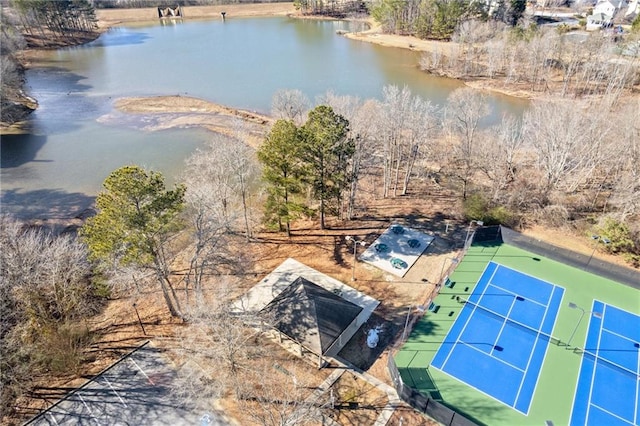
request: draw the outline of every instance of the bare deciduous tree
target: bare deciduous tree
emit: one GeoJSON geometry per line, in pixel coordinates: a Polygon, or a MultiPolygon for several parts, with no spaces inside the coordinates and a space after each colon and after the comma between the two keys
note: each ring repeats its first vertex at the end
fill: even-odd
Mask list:
{"type": "Polygon", "coordinates": [[[481,120],[489,114],[489,108],[485,95],[475,89],[467,88],[455,90],[448,98],[448,103],[445,111],[444,130],[450,141],[452,148],[451,161],[452,159],[451,171],[462,184],[462,198],[466,199],[469,184],[477,168],[476,161],[481,120]]]}
{"type": "Polygon", "coordinates": [[[316,424],[321,413],[312,401],[307,400],[311,393],[309,389],[313,388],[312,383],[306,383],[301,379],[296,377],[295,372],[279,368],[280,372],[275,370],[279,366],[270,360],[266,360],[249,373],[243,384],[243,391],[240,398],[240,405],[256,424],[264,426],[292,426],[316,424]]]}
{"type": "Polygon", "coordinates": [[[206,149],[196,151],[187,161],[187,168],[184,177],[187,188],[185,198],[187,202],[187,214],[191,222],[194,235],[193,245],[185,278],[187,294],[192,288],[199,295],[202,290],[202,281],[205,275],[219,270],[221,266],[233,266],[237,259],[225,249],[227,234],[238,227],[244,228],[246,239],[251,237],[250,208],[250,189],[256,185],[258,169],[254,151],[239,140],[217,134],[206,149]]]}
{"type": "Polygon", "coordinates": [[[86,330],[78,321],[95,310],[97,306],[93,287],[89,281],[89,266],[86,248],[72,236],[55,236],[43,230],[27,228],[17,221],[5,215],[0,215],[0,307],[2,314],[0,321],[0,399],[1,415],[7,414],[14,406],[12,400],[30,386],[35,375],[42,370],[73,370],[81,360],[82,344],[86,342],[87,336],[86,330]]]}
{"type": "Polygon", "coordinates": [[[520,123],[512,116],[504,117],[500,124],[494,127],[484,134],[479,140],[479,146],[476,155],[476,159],[478,168],[488,179],[491,184],[491,199],[495,202],[500,200],[502,192],[506,190],[507,186],[516,179],[516,174],[524,165],[524,157],[521,152],[522,142],[520,123]]]}
{"type": "Polygon", "coordinates": [[[232,289],[238,286],[236,282],[227,278],[213,282],[213,290],[199,297],[205,298],[199,303],[194,305],[189,313],[191,320],[180,336],[181,345],[178,352],[183,364],[179,371],[179,386],[173,393],[182,400],[202,407],[213,398],[232,395],[243,412],[254,424],[269,425],[294,425],[305,424],[315,417],[314,406],[306,402],[309,392],[310,385],[297,378],[296,371],[287,370],[282,364],[290,357],[280,348],[265,343],[259,325],[262,320],[242,311],[232,303],[232,289]]]}
{"type": "Polygon", "coordinates": [[[629,103],[615,113],[614,126],[617,131],[611,138],[616,141],[615,145],[617,149],[613,151],[612,162],[613,170],[620,171],[614,175],[613,190],[611,196],[611,203],[617,207],[623,220],[629,217],[640,215],[640,101],[635,100],[629,103]]]}
{"type": "Polygon", "coordinates": [[[540,189],[544,204],[552,191],[558,189],[572,191],[586,183],[593,173],[603,153],[602,144],[609,130],[605,118],[608,114],[606,110],[600,110],[594,106],[583,108],[582,113],[576,113],[576,103],[557,102],[549,103],[535,103],[525,115],[523,121],[523,136],[526,142],[536,155],[537,162],[536,166],[541,173],[540,189]]]}
{"type": "Polygon", "coordinates": [[[306,114],[310,107],[310,100],[299,90],[287,89],[289,90],[280,90],[273,94],[271,111],[273,116],[277,119],[291,120],[297,125],[301,125],[304,121],[306,114]]]}
{"type": "Polygon", "coordinates": [[[427,147],[430,140],[430,132],[435,126],[434,109],[429,102],[417,96],[413,96],[406,86],[402,89],[392,85],[383,87],[383,99],[376,128],[376,133],[379,145],[377,150],[383,170],[383,197],[388,197],[391,192],[393,196],[397,196],[399,188],[402,195],[406,194],[415,162],[419,154],[426,155],[428,151],[427,147]]]}

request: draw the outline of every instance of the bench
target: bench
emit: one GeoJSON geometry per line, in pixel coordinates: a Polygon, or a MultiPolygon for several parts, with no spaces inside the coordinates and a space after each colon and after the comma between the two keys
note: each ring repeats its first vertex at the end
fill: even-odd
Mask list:
{"type": "Polygon", "coordinates": [[[435,313],[439,310],[440,306],[441,305],[438,305],[433,302],[431,302],[428,308],[428,311],[435,313]]]}
{"type": "Polygon", "coordinates": [[[451,280],[448,276],[446,276],[443,281],[444,286],[448,288],[453,288],[455,284],[455,282],[451,280]]]}

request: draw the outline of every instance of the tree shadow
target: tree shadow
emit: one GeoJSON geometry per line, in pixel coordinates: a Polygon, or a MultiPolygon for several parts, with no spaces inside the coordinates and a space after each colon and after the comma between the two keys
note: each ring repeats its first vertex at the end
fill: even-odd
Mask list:
{"type": "Polygon", "coordinates": [[[351,364],[364,371],[368,370],[382,354],[389,345],[393,343],[400,327],[392,322],[387,320],[373,312],[369,319],[360,328],[338,354],[338,357],[347,361],[351,364]],[[381,325],[378,335],[378,345],[371,349],[367,344],[367,332],[381,325]]]}
{"type": "Polygon", "coordinates": [[[47,137],[42,135],[3,135],[0,141],[0,168],[5,169],[13,169],[30,162],[36,161],[35,159],[38,152],[44,145],[47,141],[47,137]]]}
{"type": "Polygon", "coordinates": [[[107,32],[101,35],[99,38],[92,42],[85,45],[80,45],[74,48],[76,49],[101,47],[122,46],[142,44],[146,42],[150,37],[147,33],[143,33],[138,31],[134,32],[128,29],[113,27],[107,32]]]}
{"type": "Polygon", "coordinates": [[[60,219],[83,219],[93,205],[95,197],[82,193],[77,192],[71,193],[57,189],[44,189],[28,191],[22,191],[18,188],[1,192],[0,199],[4,213],[8,213],[16,218],[24,220],[35,219],[51,220],[60,219]]]}

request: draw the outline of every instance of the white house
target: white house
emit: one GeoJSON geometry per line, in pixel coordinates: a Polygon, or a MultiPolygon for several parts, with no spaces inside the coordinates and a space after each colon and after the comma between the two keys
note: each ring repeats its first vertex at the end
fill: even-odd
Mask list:
{"type": "Polygon", "coordinates": [[[608,15],[612,19],[615,14],[617,8],[611,1],[607,0],[600,0],[596,5],[593,10],[592,15],[601,14],[608,15]]]}
{"type": "Polygon", "coordinates": [[[626,12],[624,17],[628,17],[634,14],[640,13],[640,5],[638,0],[632,0],[629,4],[626,12]]]}
{"type": "Polygon", "coordinates": [[[591,15],[587,16],[586,30],[589,31],[599,30],[612,24],[613,18],[618,8],[609,0],[600,0],[595,6],[591,15]]]}
{"type": "Polygon", "coordinates": [[[586,31],[593,31],[601,29],[610,25],[611,23],[611,16],[601,13],[591,15],[587,16],[586,31]]]}

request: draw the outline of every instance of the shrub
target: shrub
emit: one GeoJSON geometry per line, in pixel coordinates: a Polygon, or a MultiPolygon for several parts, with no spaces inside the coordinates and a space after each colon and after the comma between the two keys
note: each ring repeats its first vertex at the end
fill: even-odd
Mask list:
{"type": "Polygon", "coordinates": [[[635,32],[639,32],[640,30],[640,13],[634,20],[632,23],[631,28],[632,31],[635,32]]]}
{"type": "Polygon", "coordinates": [[[603,221],[601,225],[594,228],[594,234],[599,236],[604,239],[606,238],[609,242],[605,245],[604,249],[611,253],[633,253],[637,251],[637,247],[633,240],[632,235],[628,227],[625,223],[610,217],[606,217],[603,221]]]}
{"type": "Polygon", "coordinates": [[[544,224],[557,228],[564,226],[567,222],[571,220],[570,214],[568,210],[565,206],[556,204],[552,204],[544,207],[535,211],[535,216],[536,220],[544,224]]]}
{"type": "Polygon", "coordinates": [[[82,323],[77,323],[67,322],[54,329],[47,333],[43,333],[37,345],[33,346],[33,356],[37,363],[47,370],[59,374],[63,373],[67,374],[76,372],[83,361],[84,355],[84,348],[92,341],[92,336],[86,325],[82,323]]]}
{"type": "Polygon", "coordinates": [[[623,255],[623,259],[634,268],[639,268],[640,266],[640,255],[631,253],[624,253],[623,255]]]}
{"type": "Polygon", "coordinates": [[[469,196],[463,203],[464,216],[467,221],[474,220],[479,220],[483,221],[485,225],[496,225],[500,224],[513,227],[517,220],[517,216],[505,206],[499,205],[493,205],[480,194],[476,193],[469,196]]]}

